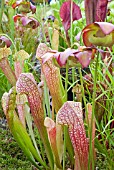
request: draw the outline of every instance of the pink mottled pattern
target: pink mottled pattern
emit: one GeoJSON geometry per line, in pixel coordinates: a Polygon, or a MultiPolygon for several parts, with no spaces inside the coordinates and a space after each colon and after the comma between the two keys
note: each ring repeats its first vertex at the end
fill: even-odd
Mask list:
{"type": "Polygon", "coordinates": [[[42,56],[50,50],[50,48],[44,43],[40,43],[37,49],[36,54],[36,58],[41,59],[42,56]]]}
{"type": "Polygon", "coordinates": [[[79,161],[79,165],[78,165],[80,170],[87,170],[88,158],[88,142],[86,136],[85,130],[84,127],[82,111],[81,104],[82,103],[78,102],[69,101],[65,103],[59,111],[57,117],[58,124],[59,123],[64,125],[68,125],[69,133],[73,146],[75,154],[75,158],[78,164],[79,161]]]}
{"type": "Polygon", "coordinates": [[[20,61],[15,61],[14,65],[15,69],[15,74],[18,80],[19,75],[22,73],[22,66],[20,65],[20,61]]]}

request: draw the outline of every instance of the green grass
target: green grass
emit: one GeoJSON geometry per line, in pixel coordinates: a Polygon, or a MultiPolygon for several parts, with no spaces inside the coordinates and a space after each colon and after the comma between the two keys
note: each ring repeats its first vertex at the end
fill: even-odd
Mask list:
{"type": "MultiPolygon", "coordinates": [[[[114,144],[114,134],[112,133],[114,129],[111,129],[110,125],[114,120],[113,110],[114,98],[112,94],[114,94],[114,80],[113,75],[109,72],[108,67],[110,63],[114,60],[114,45],[112,48],[112,52],[110,52],[112,57],[108,63],[108,66],[106,66],[99,55],[98,60],[96,71],[95,70],[96,61],[94,60],[89,66],[90,73],[92,74],[92,83],[94,83],[94,88],[92,93],[87,89],[83,88],[84,81],[83,80],[82,69],[79,70],[80,76],[80,80],[82,88],[84,105],[86,108],[86,103],[89,102],[93,104],[93,112],[92,117],[96,119],[96,131],[95,142],[96,154],[95,167],[98,167],[98,170],[114,170],[114,148],[113,150],[114,144]],[[104,89],[101,83],[104,83],[108,88],[104,89]],[[101,111],[96,108],[101,105],[103,109],[101,111]],[[106,72],[103,75],[102,68],[106,68],[106,72]],[[102,115],[102,118],[100,117],[101,120],[99,122],[98,114],[102,115]],[[110,80],[109,82],[106,78],[106,73],[110,80]],[[100,134],[100,140],[97,139],[100,134]],[[104,105],[103,99],[105,99],[105,103],[104,105]],[[108,148],[106,147],[108,141],[108,148]]],[[[33,167],[21,150],[8,129],[0,128],[0,156],[1,154],[0,161],[0,169],[7,170],[32,170],[33,167]]],[[[75,41],[75,37],[78,32],[82,30],[85,23],[85,18],[82,19],[71,24],[71,28],[69,32],[71,39],[71,47],[75,41]]],[[[33,33],[33,38],[29,43],[31,36],[27,39],[30,29],[24,36],[23,44],[26,50],[30,53],[34,54],[36,47],[32,48],[32,44],[34,46],[34,38],[36,33],[37,32],[33,33]]],[[[0,69],[0,100],[4,92],[8,92],[11,87],[4,75],[0,69]]],[[[37,82],[39,82],[40,77],[37,73],[35,69],[32,70],[34,64],[26,60],[25,67],[25,72],[29,72],[29,69],[33,73],[37,82]]],[[[60,4],[57,6],[52,5],[53,10],[56,17],[60,20],[59,13],[60,4]]],[[[66,49],[66,42],[60,36],[59,49],[66,49]]],[[[43,7],[37,6],[37,16],[39,20],[43,17],[39,16],[40,11],[42,11],[42,15],[46,16],[45,15],[43,7]]],[[[64,146],[64,156],[63,165],[64,169],[67,161],[66,150],[65,141],[64,146]]],[[[68,90],[67,84],[68,86],[68,69],[66,78],[64,78],[65,83],[66,97],[68,90]]],[[[37,144],[41,145],[41,153],[45,158],[45,151],[42,145],[42,143],[37,140],[37,144]]],[[[75,82],[74,78],[76,74],[73,69],[71,76],[73,81],[69,83],[72,88],[72,82],[75,82]]],[[[0,102],[0,117],[4,117],[1,104],[0,102]]],[[[10,36],[13,40],[14,34],[14,30],[11,30],[10,36]]],[[[45,102],[48,111],[50,107],[49,101],[45,102]]],[[[92,157],[92,149],[90,146],[90,161],[92,157]]],[[[14,23],[10,23],[10,27],[14,27],[14,23]]],[[[60,26],[61,35],[63,30],[60,26]]],[[[81,1],[76,0],[74,1],[81,2],[81,1]]],[[[83,45],[81,41],[80,45],[83,45]]],[[[89,129],[89,130],[91,134],[91,129],[89,129]]],[[[90,139],[91,144],[92,139],[90,139]]],[[[46,8],[49,10],[49,7],[46,8]]],[[[62,0],[60,1],[62,4],[62,0]]],[[[60,24],[61,27],[61,21],[60,24]]]]}
{"type": "MultiPolygon", "coordinates": [[[[0,160],[0,170],[33,170],[33,167],[21,150],[18,145],[15,141],[10,132],[8,128],[4,129],[1,128],[1,125],[0,128],[0,160]]],[[[98,167],[98,170],[113,170],[113,165],[111,168],[108,161],[107,156],[105,156],[106,151],[107,152],[105,147],[101,147],[102,145],[99,146],[99,143],[97,146],[98,141],[96,141],[96,145],[99,149],[99,152],[97,149],[97,155],[95,163],[95,167],[98,167]]],[[[108,150],[109,153],[112,154],[113,154],[113,148],[112,150],[108,150]]],[[[66,162],[67,164],[69,163],[67,162],[66,162]]],[[[69,165],[68,166],[69,168],[69,165]]]]}
{"type": "Polygon", "coordinates": [[[0,128],[0,156],[1,154],[0,159],[0,170],[2,169],[3,170],[32,170],[32,166],[30,162],[28,161],[26,157],[23,153],[14,139],[11,134],[9,130],[10,129],[4,129],[0,128]]]}

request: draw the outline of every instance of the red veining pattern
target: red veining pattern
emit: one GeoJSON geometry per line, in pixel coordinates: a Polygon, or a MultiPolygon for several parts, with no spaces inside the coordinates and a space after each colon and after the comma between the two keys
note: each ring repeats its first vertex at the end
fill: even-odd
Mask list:
{"type": "Polygon", "coordinates": [[[61,87],[60,72],[58,67],[57,69],[57,67],[53,65],[52,60],[49,61],[42,65],[42,70],[44,75],[46,79],[47,85],[50,91],[53,101],[56,112],[58,112],[58,111],[63,104],[64,103],[63,101],[64,95],[64,91],[62,91],[61,87]]]}
{"type": "MultiPolygon", "coordinates": [[[[51,167],[53,167],[53,156],[51,150],[50,144],[48,138],[46,128],[44,125],[44,113],[42,104],[42,100],[39,92],[38,89],[37,85],[32,74],[28,73],[22,73],[19,77],[19,78],[16,84],[16,89],[19,94],[23,94],[23,93],[27,95],[28,101],[32,115],[34,119],[34,121],[37,127],[41,138],[44,145],[47,156],[51,167]]],[[[14,105],[13,108],[14,110],[14,105]]]]}
{"type": "Polygon", "coordinates": [[[47,62],[43,64],[42,61],[42,56],[47,53],[47,52],[51,50],[50,49],[46,44],[42,43],[38,46],[36,54],[36,57],[41,61],[42,71],[46,79],[46,82],[51,94],[53,101],[56,112],[58,112],[58,111],[63,104],[64,103],[64,99],[63,99],[65,96],[63,87],[61,81],[60,76],[60,72],[59,68],[56,67],[53,63],[52,59],[48,60],[47,62]]]}
{"type": "Polygon", "coordinates": [[[6,59],[5,57],[1,59],[0,62],[0,67],[3,71],[9,82],[14,86],[15,86],[16,82],[16,77],[12,69],[11,68],[7,58],[6,59]]]}
{"type": "MultiPolygon", "coordinates": [[[[40,129],[42,128],[43,130],[44,124],[44,114],[43,110],[42,101],[40,94],[38,90],[38,88],[33,76],[31,73],[22,73],[19,77],[18,82],[17,80],[16,86],[17,92],[21,93],[25,93],[27,95],[28,99],[28,100],[30,107],[35,123],[39,130],[39,132],[43,131],[40,129]]],[[[43,135],[41,132],[40,135],[43,136],[43,135]]]]}
{"type": "Polygon", "coordinates": [[[108,0],[101,0],[103,1],[99,0],[97,1],[96,12],[95,21],[100,22],[105,21],[107,10],[107,8],[108,0]]]}
{"type": "Polygon", "coordinates": [[[82,103],[78,102],[69,101],[65,103],[59,111],[57,117],[58,124],[59,123],[64,125],[68,125],[69,133],[74,149],[75,155],[75,157],[79,162],[81,169],[81,170],[85,170],[87,169],[88,159],[88,142],[87,140],[85,131],[83,122],[83,118],[81,104],[82,103]]]}

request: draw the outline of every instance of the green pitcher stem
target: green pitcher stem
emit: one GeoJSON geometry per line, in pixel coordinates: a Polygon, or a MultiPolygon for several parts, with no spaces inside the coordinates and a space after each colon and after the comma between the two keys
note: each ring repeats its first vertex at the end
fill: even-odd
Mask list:
{"type": "Polygon", "coordinates": [[[67,130],[68,130],[66,126],[64,126],[64,150],[63,155],[64,153],[63,158],[63,170],[65,170],[65,162],[66,158],[65,160],[66,154],[66,147],[67,135],[67,130]]]}
{"type": "Polygon", "coordinates": [[[0,29],[1,31],[2,18],[4,10],[4,0],[1,1],[0,12],[0,29]]]}
{"type": "Polygon", "coordinates": [[[93,128],[92,130],[93,124],[93,122],[95,114],[95,105],[96,91],[97,78],[97,74],[98,60],[99,55],[97,55],[95,68],[94,77],[93,83],[94,81],[93,89],[92,104],[92,112],[91,123],[89,129],[90,134],[89,137],[90,137],[89,144],[89,157],[88,166],[88,170],[90,170],[91,168],[91,164],[92,162],[92,170],[94,170],[94,160],[92,146],[92,134],[93,128]]]}
{"type": "MultiPolygon", "coordinates": [[[[63,165],[63,170],[65,170],[65,161],[66,147],[70,156],[71,164],[73,164],[74,160],[74,153],[72,144],[69,136],[68,129],[67,127],[64,127],[64,150],[63,165]]],[[[65,89],[66,101],[63,102],[66,102],[67,100],[68,94],[67,94],[68,80],[68,72],[69,66],[67,62],[66,67],[66,72],[65,85],[65,89]]]]}
{"type": "MultiPolygon", "coordinates": [[[[66,147],[67,135],[68,135],[66,126],[64,126],[64,149],[63,162],[63,170],[65,170],[65,163],[66,151],[66,147]]],[[[67,94],[68,80],[68,63],[67,61],[66,68],[66,72],[65,85],[65,97],[66,95],[65,99],[67,102],[67,94]]]]}
{"type": "Polygon", "coordinates": [[[67,101],[67,93],[68,81],[68,69],[69,67],[67,62],[66,67],[66,72],[65,85],[65,94],[66,96],[65,101],[67,101]]]}
{"type": "Polygon", "coordinates": [[[14,35],[15,29],[13,17],[15,14],[15,10],[11,7],[13,6],[9,6],[8,10],[9,20],[10,24],[9,22],[10,28],[10,36],[13,41],[14,41],[14,35]]]}
{"type": "Polygon", "coordinates": [[[86,100],[84,90],[83,78],[81,68],[78,68],[79,73],[80,77],[81,87],[82,91],[82,95],[84,103],[86,115],[87,122],[88,120],[88,116],[86,104],[86,100]]]}

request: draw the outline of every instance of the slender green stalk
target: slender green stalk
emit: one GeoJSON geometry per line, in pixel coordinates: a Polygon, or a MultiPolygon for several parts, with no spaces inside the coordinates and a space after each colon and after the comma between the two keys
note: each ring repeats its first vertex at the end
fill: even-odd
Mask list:
{"type": "Polygon", "coordinates": [[[4,10],[4,2],[6,1],[2,0],[1,2],[0,11],[0,29],[1,31],[2,18],[2,17],[4,10]]]}
{"type": "MultiPolygon", "coordinates": [[[[13,18],[15,11],[12,7],[13,6],[9,6],[8,9],[9,22],[10,30],[10,36],[13,41],[14,41],[14,35],[15,29],[14,22],[13,18]]],[[[9,59],[11,67],[13,64],[13,59],[12,54],[9,59]]],[[[11,48],[12,50],[12,45],[11,48]]]]}
{"type": "Polygon", "coordinates": [[[28,105],[25,105],[26,115],[25,114],[26,118],[26,121],[28,126],[29,132],[29,133],[33,142],[35,148],[39,156],[40,156],[40,152],[38,148],[36,143],[35,138],[33,131],[32,124],[32,118],[30,114],[30,111],[28,105]]]}
{"type": "MultiPolygon", "coordinates": [[[[70,156],[71,162],[72,165],[74,161],[73,155],[74,156],[72,144],[69,136],[68,129],[65,125],[64,128],[64,147],[63,162],[63,170],[65,170],[65,166],[66,154],[66,147],[70,156]]],[[[66,66],[66,70],[65,85],[65,97],[66,95],[64,102],[66,102],[68,97],[68,93],[67,95],[68,89],[67,91],[68,85],[68,70],[69,66],[67,62],[66,66]]]]}
{"type": "Polygon", "coordinates": [[[12,7],[9,7],[8,10],[9,18],[10,32],[10,36],[13,41],[14,41],[14,35],[15,29],[14,22],[13,18],[15,11],[12,7]]]}
{"type": "Polygon", "coordinates": [[[67,150],[68,151],[71,163],[72,168],[73,166],[75,161],[74,156],[74,151],[71,140],[69,135],[68,128],[67,126],[66,128],[66,142],[65,140],[66,144],[67,150]]]}
{"type": "Polygon", "coordinates": [[[46,83],[45,76],[44,79],[44,98],[47,111],[48,116],[51,118],[52,118],[52,116],[50,110],[50,106],[49,95],[49,91],[46,83]]]}
{"type": "Polygon", "coordinates": [[[82,91],[82,95],[84,103],[86,114],[86,119],[88,122],[88,116],[86,104],[86,99],[84,91],[83,78],[81,68],[80,66],[78,69],[80,77],[81,87],[82,91]]]}
{"type": "Polygon", "coordinates": [[[44,148],[42,142],[42,141],[38,132],[37,130],[38,143],[40,152],[40,156],[41,155],[44,162],[45,162],[45,157],[44,148]]]}
{"type": "Polygon", "coordinates": [[[67,136],[67,132],[68,130],[66,126],[64,126],[64,149],[63,162],[63,170],[65,170],[65,163],[66,151],[66,146],[67,136]]]}
{"type": "MultiPolygon", "coordinates": [[[[73,67],[72,70],[72,82],[74,85],[75,79],[75,67],[73,67]]],[[[73,101],[75,98],[74,92],[73,91],[73,101]]]]}
{"type": "Polygon", "coordinates": [[[98,60],[99,56],[100,55],[97,55],[95,69],[94,75],[94,79],[93,83],[94,81],[93,89],[92,104],[92,113],[91,124],[89,128],[90,135],[88,136],[90,137],[89,144],[89,157],[88,166],[88,170],[90,170],[91,168],[91,164],[92,162],[92,170],[94,170],[94,160],[92,148],[92,135],[93,127],[92,129],[93,125],[93,122],[95,114],[95,106],[96,92],[97,77],[98,60]]]}
{"type": "MultiPolygon", "coordinates": [[[[65,170],[65,163],[66,151],[66,147],[67,133],[67,128],[68,127],[64,126],[64,148],[63,161],[63,170],[65,170]]],[[[68,63],[67,61],[66,68],[66,73],[65,86],[65,95],[66,97],[65,98],[67,102],[67,94],[68,80],[68,63]]]]}
{"type": "Polygon", "coordinates": [[[67,93],[68,81],[68,70],[69,66],[67,61],[66,68],[66,72],[65,85],[65,91],[66,99],[65,97],[66,100],[64,101],[67,101],[67,93]]]}
{"type": "MultiPolygon", "coordinates": [[[[71,23],[70,34],[71,44],[71,48],[73,45],[73,14],[72,16],[73,12],[73,1],[71,0],[71,13],[70,11],[71,19],[71,23]]],[[[75,74],[75,68],[73,66],[72,71],[72,82],[74,85],[75,78],[74,80],[75,74]]],[[[73,101],[75,97],[74,92],[73,91],[73,101]]]]}

